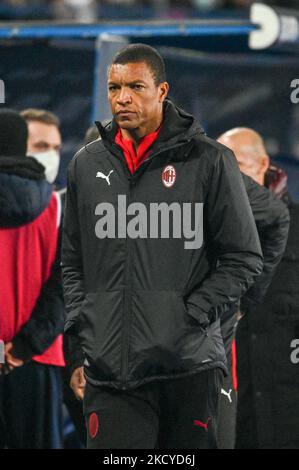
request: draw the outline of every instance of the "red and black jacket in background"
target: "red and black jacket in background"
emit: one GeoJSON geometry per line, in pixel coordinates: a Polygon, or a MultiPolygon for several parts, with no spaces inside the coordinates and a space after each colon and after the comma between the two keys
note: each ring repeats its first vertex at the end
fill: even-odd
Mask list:
{"type": "Polygon", "coordinates": [[[44,364],[60,366],[64,365],[62,345],[62,335],[64,320],[64,312],[59,259],[59,231],[60,201],[53,188],[45,179],[43,166],[30,157],[1,157],[0,162],[0,324],[0,338],[6,342],[12,341],[15,355],[25,361],[32,360],[44,364]]]}

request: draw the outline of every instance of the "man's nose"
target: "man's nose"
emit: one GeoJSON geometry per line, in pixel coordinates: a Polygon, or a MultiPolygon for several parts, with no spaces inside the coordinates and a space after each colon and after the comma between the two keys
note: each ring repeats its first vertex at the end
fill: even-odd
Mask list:
{"type": "Polygon", "coordinates": [[[123,104],[130,103],[132,99],[131,94],[129,89],[124,87],[125,88],[121,88],[118,97],[118,102],[119,104],[123,104]]]}

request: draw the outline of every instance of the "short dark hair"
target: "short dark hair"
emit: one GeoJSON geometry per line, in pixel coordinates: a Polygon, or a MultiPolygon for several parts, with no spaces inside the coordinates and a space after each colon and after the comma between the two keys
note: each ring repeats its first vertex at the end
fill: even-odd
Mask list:
{"type": "Polygon", "coordinates": [[[27,123],[31,121],[35,121],[43,123],[49,125],[53,125],[57,127],[59,129],[60,125],[60,121],[58,117],[53,113],[47,110],[41,109],[32,108],[28,108],[28,109],[23,110],[20,114],[27,123]]]}
{"type": "Polygon", "coordinates": [[[148,45],[144,44],[131,44],[118,52],[115,56],[113,60],[112,65],[117,64],[122,64],[142,62],[146,63],[151,70],[153,75],[154,80],[156,85],[166,81],[166,77],[165,64],[163,59],[156,49],[148,45]]]}

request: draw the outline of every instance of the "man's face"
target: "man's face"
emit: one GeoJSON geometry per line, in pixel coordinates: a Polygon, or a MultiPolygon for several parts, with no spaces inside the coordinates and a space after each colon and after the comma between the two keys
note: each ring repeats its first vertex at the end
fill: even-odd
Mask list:
{"type": "Polygon", "coordinates": [[[236,151],[237,152],[234,152],[238,162],[239,166],[241,172],[250,177],[256,181],[260,181],[259,180],[261,173],[261,166],[258,159],[244,153],[236,151]]]}
{"type": "Polygon", "coordinates": [[[30,156],[31,153],[38,153],[47,152],[51,150],[55,150],[59,153],[61,149],[61,135],[58,129],[55,125],[42,123],[37,121],[28,121],[28,145],[27,152],[30,156]]]}
{"type": "Polygon", "coordinates": [[[238,162],[240,170],[242,173],[250,177],[260,184],[261,184],[261,179],[263,176],[263,172],[262,165],[259,158],[252,155],[252,150],[249,144],[248,147],[242,140],[242,138],[232,138],[224,136],[218,139],[218,141],[232,150],[238,162]]]}
{"type": "Polygon", "coordinates": [[[138,129],[145,130],[150,129],[155,126],[156,121],[161,117],[162,109],[162,105],[167,95],[169,85],[165,82],[156,86],[152,72],[148,65],[142,61],[137,63],[119,64],[112,65],[109,71],[108,80],[108,97],[112,112],[119,127],[129,131],[138,129]]]}

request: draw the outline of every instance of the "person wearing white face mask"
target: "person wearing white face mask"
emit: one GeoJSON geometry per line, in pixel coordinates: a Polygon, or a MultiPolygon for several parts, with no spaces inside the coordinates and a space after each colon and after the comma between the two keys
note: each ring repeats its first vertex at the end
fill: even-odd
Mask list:
{"type": "Polygon", "coordinates": [[[45,167],[45,176],[48,182],[53,184],[58,174],[60,160],[60,156],[58,152],[53,149],[45,152],[33,153],[32,153],[28,155],[34,158],[45,167]]]}
{"type": "Polygon", "coordinates": [[[27,155],[33,157],[45,167],[45,174],[46,178],[49,183],[54,183],[58,174],[60,159],[60,153],[62,142],[60,130],[59,128],[60,124],[58,117],[48,111],[34,108],[25,110],[20,114],[27,122],[29,134],[28,135],[28,140],[27,155]]]}
{"type": "MultiPolygon", "coordinates": [[[[59,119],[54,113],[42,109],[28,108],[20,113],[27,123],[28,129],[27,155],[34,158],[45,167],[45,177],[49,183],[54,184],[58,174],[60,161],[60,153],[62,145],[62,139],[60,129],[60,123],[59,119]]],[[[76,400],[69,386],[69,382],[70,378],[66,369],[64,369],[63,381],[64,383],[64,402],[74,423],[78,436],[82,444],[85,444],[86,438],[86,433],[83,415],[82,404],[76,400]]],[[[60,227],[62,227],[63,216],[65,201],[65,188],[56,192],[60,195],[62,213],[60,227]]],[[[66,355],[67,357],[67,345],[65,345],[66,355]]],[[[59,258],[58,263],[61,263],[59,258]]]]}

